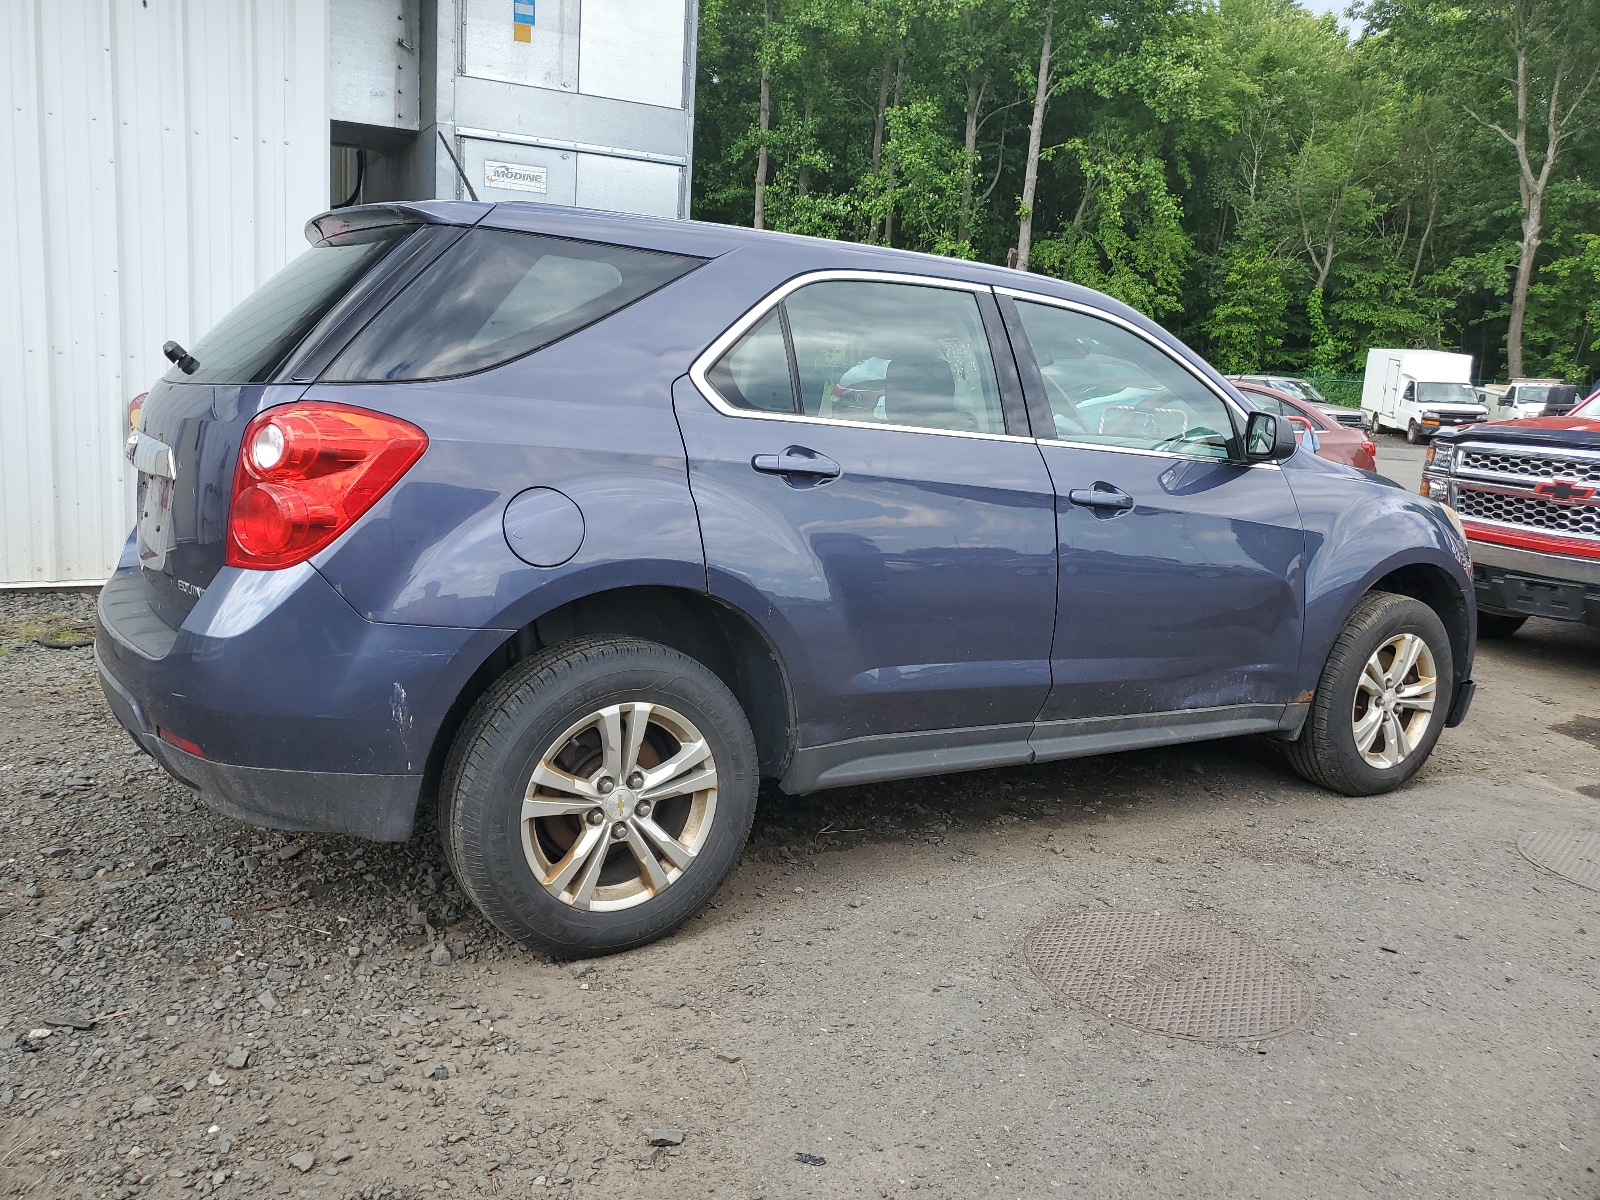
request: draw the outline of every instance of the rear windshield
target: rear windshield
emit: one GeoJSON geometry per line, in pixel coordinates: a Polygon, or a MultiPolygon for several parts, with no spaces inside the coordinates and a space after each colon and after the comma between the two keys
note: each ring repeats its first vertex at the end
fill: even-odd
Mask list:
{"type": "Polygon", "coordinates": [[[358,335],[322,376],[329,381],[423,380],[460,375],[492,367],[541,348],[610,315],[701,265],[701,259],[522,233],[476,228],[431,266],[358,335]]]}
{"type": "Polygon", "coordinates": [[[404,236],[416,229],[415,225],[393,225],[359,231],[339,237],[334,243],[321,243],[304,252],[260,287],[187,350],[199,365],[192,375],[174,367],[165,378],[173,383],[236,384],[263,382],[333,306],[348,293],[357,281],[404,236]]]}

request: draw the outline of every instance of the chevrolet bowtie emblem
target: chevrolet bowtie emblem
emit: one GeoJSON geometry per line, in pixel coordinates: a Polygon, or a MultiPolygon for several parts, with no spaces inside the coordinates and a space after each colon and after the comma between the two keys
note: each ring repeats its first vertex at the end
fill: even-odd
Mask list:
{"type": "Polygon", "coordinates": [[[1595,488],[1579,486],[1560,480],[1539,483],[1534,490],[1535,494],[1548,499],[1559,501],[1587,500],[1593,497],[1595,488]]]}

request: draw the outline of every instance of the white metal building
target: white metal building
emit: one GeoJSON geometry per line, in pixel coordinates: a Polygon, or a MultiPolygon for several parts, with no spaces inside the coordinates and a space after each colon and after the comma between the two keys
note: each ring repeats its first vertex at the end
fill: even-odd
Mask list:
{"type": "Polygon", "coordinates": [[[7,109],[0,126],[0,493],[0,586],[95,582],[109,575],[131,522],[132,481],[122,451],[128,402],[168,368],[159,348],[169,337],[189,344],[303,247],[305,220],[340,202],[467,196],[447,144],[479,198],[565,204],[668,216],[687,216],[692,144],[695,0],[5,0],[0,6],[0,91],[7,109]]]}

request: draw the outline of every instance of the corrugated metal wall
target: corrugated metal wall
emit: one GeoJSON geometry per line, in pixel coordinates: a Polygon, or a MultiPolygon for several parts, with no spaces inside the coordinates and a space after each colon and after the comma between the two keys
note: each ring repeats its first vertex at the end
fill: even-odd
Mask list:
{"type": "Polygon", "coordinates": [[[304,246],[303,221],[328,207],[327,0],[3,0],[0,4],[0,93],[7,101],[0,127],[0,480],[0,586],[101,580],[110,573],[132,518],[128,468],[121,454],[128,402],[167,368],[159,348],[168,337],[188,344],[304,246]]]}

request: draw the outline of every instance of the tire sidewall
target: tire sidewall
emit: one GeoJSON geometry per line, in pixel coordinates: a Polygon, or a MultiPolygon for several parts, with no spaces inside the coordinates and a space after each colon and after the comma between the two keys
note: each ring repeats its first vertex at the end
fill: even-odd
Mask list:
{"type": "Polygon", "coordinates": [[[1368,627],[1357,641],[1338,678],[1329,681],[1332,685],[1328,706],[1331,746],[1345,775],[1364,795],[1385,792],[1406,783],[1423,768],[1443,731],[1454,692],[1455,678],[1452,648],[1446,630],[1434,612],[1417,600],[1403,606],[1397,606],[1368,627]],[[1434,706],[1424,737],[1405,760],[1393,768],[1381,769],[1369,765],[1356,747],[1353,725],[1353,710],[1361,673],[1373,653],[1391,638],[1407,632],[1423,637],[1434,657],[1438,682],[1434,706]]]}
{"type": "Polygon", "coordinates": [[[473,875],[471,890],[482,894],[492,920],[513,937],[538,944],[554,953],[575,955],[620,950],[658,938],[686,920],[708,900],[737,862],[753,817],[758,781],[756,752],[747,722],[730,692],[703,666],[663,647],[651,647],[633,655],[584,664],[554,685],[512,697],[478,735],[474,753],[483,768],[462,779],[453,798],[462,869],[473,875]],[[709,744],[718,773],[717,807],[707,839],[690,867],[658,896],[628,909],[598,913],[575,909],[552,896],[538,881],[523,848],[520,807],[533,768],[566,729],[606,705],[645,700],[673,708],[697,727],[709,744]]]}

